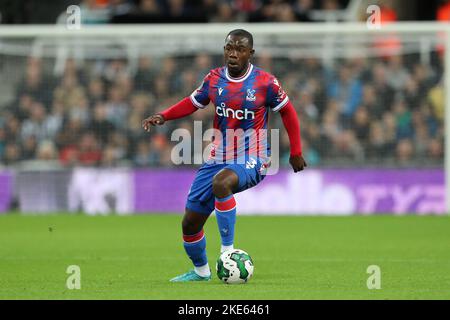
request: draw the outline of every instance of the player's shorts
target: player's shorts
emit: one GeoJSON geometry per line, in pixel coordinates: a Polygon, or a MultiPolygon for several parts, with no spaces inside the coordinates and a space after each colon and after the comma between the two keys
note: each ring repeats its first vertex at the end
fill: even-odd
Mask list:
{"type": "Polygon", "coordinates": [[[211,214],[215,207],[215,197],[212,191],[212,184],[213,178],[221,169],[228,169],[235,172],[239,179],[238,188],[233,193],[238,193],[255,186],[264,179],[267,168],[267,162],[255,157],[251,157],[242,164],[238,161],[233,164],[208,162],[203,164],[198,171],[189,192],[186,204],[186,208],[199,213],[207,215],[211,214]]]}

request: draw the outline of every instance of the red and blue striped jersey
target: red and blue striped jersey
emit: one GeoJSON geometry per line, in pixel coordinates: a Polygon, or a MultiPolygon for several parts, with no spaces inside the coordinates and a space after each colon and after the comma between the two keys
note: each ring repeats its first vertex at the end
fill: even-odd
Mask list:
{"type": "Polygon", "coordinates": [[[226,160],[239,157],[245,150],[245,154],[256,155],[261,154],[270,155],[270,148],[267,142],[268,111],[277,112],[287,104],[289,100],[287,95],[276,78],[271,74],[250,64],[246,72],[241,78],[234,78],[230,76],[226,67],[222,67],[211,70],[206,76],[201,84],[190,96],[192,103],[199,108],[205,108],[211,101],[215,107],[214,128],[218,134],[215,134],[213,142],[214,146],[211,153],[212,158],[226,160]],[[242,131],[246,139],[240,140],[235,137],[231,137],[229,133],[242,137],[242,131]],[[220,132],[221,138],[216,137],[220,132]]]}

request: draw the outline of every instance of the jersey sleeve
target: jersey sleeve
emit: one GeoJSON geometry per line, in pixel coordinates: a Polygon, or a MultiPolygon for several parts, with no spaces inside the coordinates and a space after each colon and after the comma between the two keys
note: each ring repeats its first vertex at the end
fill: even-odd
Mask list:
{"type": "Polygon", "coordinates": [[[211,76],[211,73],[208,73],[203,80],[200,86],[196,89],[193,92],[190,96],[190,98],[193,104],[197,107],[202,109],[206,107],[209,103],[210,102],[209,93],[209,88],[211,76]]]}
{"type": "Polygon", "coordinates": [[[277,112],[282,108],[287,105],[289,99],[286,93],[281,86],[278,80],[273,76],[269,77],[269,81],[267,93],[267,103],[268,107],[274,112],[277,112]]]}

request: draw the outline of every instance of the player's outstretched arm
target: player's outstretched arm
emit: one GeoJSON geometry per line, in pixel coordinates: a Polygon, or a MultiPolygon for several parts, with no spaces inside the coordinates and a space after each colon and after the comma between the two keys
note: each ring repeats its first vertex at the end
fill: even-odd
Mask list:
{"type": "Polygon", "coordinates": [[[189,97],[184,98],[184,99],[160,113],[151,116],[143,120],[142,126],[146,132],[150,131],[151,126],[159,125],[163,125],[167,121],[176,119],[184,117],[189,115],[198,110],[198,109],[192,102],[189,97]]]}
{"type": "Polygon", "coordinates": [[[300,130],[300,126],[296,111],[290,101],[278,112],[280,112],[284,126],[288,134],[290,142],[290,157],[289,161],[295,173],[303,170],[307,165],[302,155],[302,151],[300,130]]]}

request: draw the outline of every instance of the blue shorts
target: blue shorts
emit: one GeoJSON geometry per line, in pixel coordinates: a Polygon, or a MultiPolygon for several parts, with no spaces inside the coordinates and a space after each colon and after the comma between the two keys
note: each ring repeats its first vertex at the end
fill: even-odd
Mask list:
{"type": "Polygon", "coordinates": [[[214,176],[222,169],[228,169],[235,172],[239,179],[238,188],[233,193],[238,193],[255,186],[264,179],[268,164],[255,157],[251,157],[244,163],[239,165],[239,162],[230,164],[224,163],[216,163],[212,162],[203,164],[198,171],[190,189],[186,204],[186,208],[199,213],[209,215],[215,208],[215,197],[212,191],[212,181],[214,176]]]}

